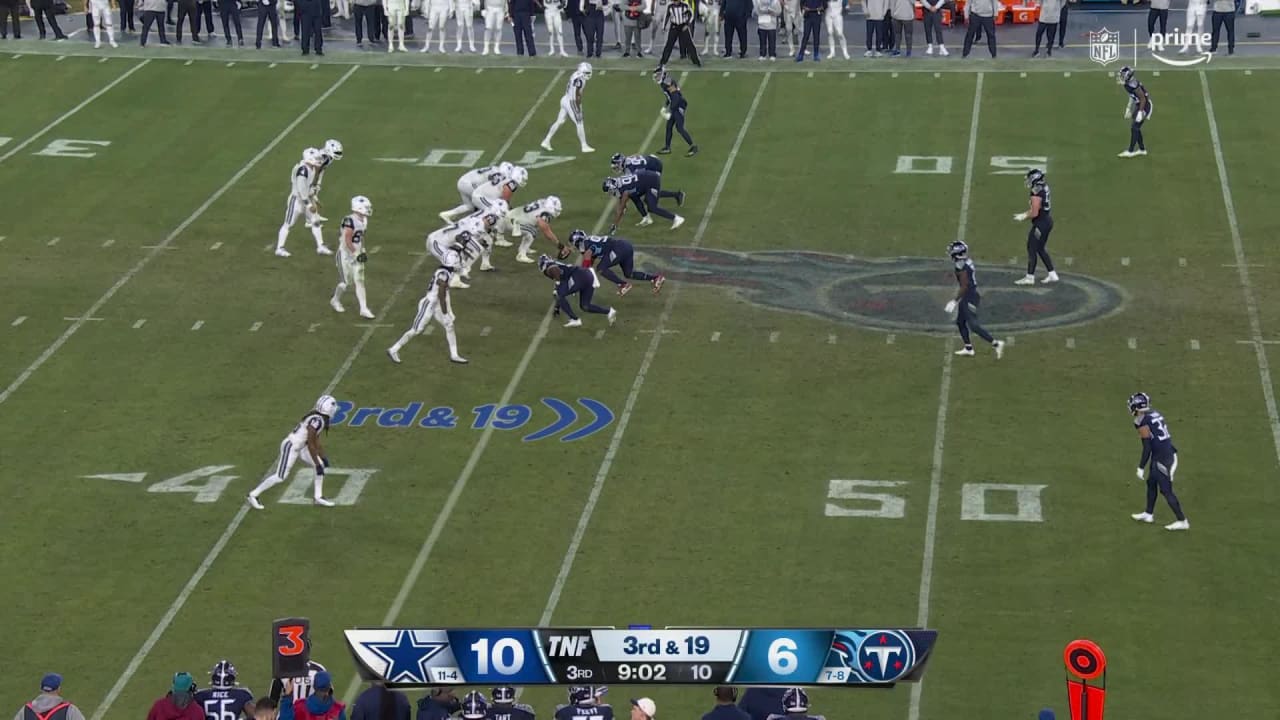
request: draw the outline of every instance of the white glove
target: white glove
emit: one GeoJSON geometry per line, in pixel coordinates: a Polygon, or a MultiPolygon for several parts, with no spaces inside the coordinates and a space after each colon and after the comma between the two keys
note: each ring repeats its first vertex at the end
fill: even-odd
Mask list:
{"type": "Polygon", "coordinates": [[[947,302],[945,306],[944,311],[949,314],[953,313],[957,309],[958,302],[954,299],[947,302]]]}
{"type": "Polygon", "coordinates": [[[671,115],[670,111],[664,108],[660,110],[661,117],[665,120],[670,119],[671,115]]]}
{"type": "Polygon", "coordinates": [[[593,288],[597,289],[601,287],[601,283],[598,276],[593,268],[589,268],[593,278],[593,288]]]}
{"type": "Polygon", "coordinates": [[[1131,105],[1126,105],[1126,108],[1124,112],[1124,119],[1129,119],[1132,114],[1132,109],[1131,105]]]}
{"type": "Polygon", "coordinates": [[[1145,480],[1145,474],[1143,468],[1137,468],[1136,475],[1139,480],[1145,480]]]}
{"type": "Polygon", "coordinates": [[[1028,218],[1028,212],[1022,212],[1014,215],[1013,218],[1014,220],[1019,222],[1024,221],[1028,218]]]}
{"type": "Polygon", "coordinates": [[[1144,111],[1138,111],[1135,118],[1136,122],[1141,123],[1144,121],[1146,115],[1144,111]]]}

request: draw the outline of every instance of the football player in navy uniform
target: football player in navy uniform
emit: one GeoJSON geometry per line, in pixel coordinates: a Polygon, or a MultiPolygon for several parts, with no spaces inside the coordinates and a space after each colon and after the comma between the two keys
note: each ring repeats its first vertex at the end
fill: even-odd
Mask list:
{"type": "Polygon", "coordinates": [[[1153,108],[1151,97],[1142,83],[1138,81],[1132,68],[1126,66],[1119,69],[1119,77],[1129,98],[1124,113],[1124,119],[1131,119],[1131,136],[1128,150],[1119,153],[1118,157],[1127,158],[1146,155],[1147,151],[1145,147],[1142,127],[1151,115],[1153,108]]]}
{"type": "Polygon", "coordinates": [[[195,702],[202,707],[207,720],[239,720],[247,705],[252,710],[254,697],[252,692],[237,683],[237,672],[233,664],[224,659],[217,662],[210,672],[211,680],[211,688],[198,690],[194,695],[195,702]]]}
{"type": "Polygon", "coordinates": [[[806,692],[800,688],[790,688],[785,691],[782,699],[784,714],[780,715],[770,715],[768,720],[826,720],[822,715],[808,715],[809,699],[806,692]]]}
{"type": "Polygon", "coordinates": [[[1014,215],[1014,220],[1018,222],[1030,220],[1031,224],[1027,239],[1027,272],[1025,277],[1014,282],[1019,285],[1035,285],[1035,273],[1038,259],[1043,261],[1047,274],[1041,282],[1048,283],[1060,281],[1046,247],[1054,224],[1051,212],[1051,193],[1043,172],[1038,169],[1029,169],[1025,177],[1025,183],[1030,193],[1028,210],[1014,215]]]}
{"type": "Polygon", "coordinates": [[[1177,455],[1167,423],[1161,414],[1150,407],[1150,399],[1147,394],[1140,392],[1130,396],[1128,406],[1143,445],[1141,458],[1136,472],[1138,479],[1146,481],[1147,489],[1145,511],[1130,516],[1135,520],[1146,523],[1153,523],[1157,493],[1163,494],[1175,516],[1176,521],[1165,526],[1166,530],[1175,531],[1188,530],[1190,526],[1172,486],[1177,465],[1177,455]],[[1150,462],[1150,473],[1145,472],[1150,462]]]}
{"type": "Polygon", "coordinates": [[[975,267],[968,255],[968,245],[961,241],[955,241],[949,247],[949,254],[954,264],[954,273],[959,287],[956,296],[946,304],[945,310],[948,314],[958,311],[955,320],[965,347],[957,351],[956,355],[972,357],[975,353],[970,337],[970,331],[975,332],[984,340],[991,344],[998,359],[1003,355],[1004,341],[996,340],[978,323],[978,311],[980,300],[975,267]]]}
{"type": "Polygon", "coordinates": [[[640,170],[615,177],[605,178],[601,190],[619,199],[609,233],[613,234],[626,208],[629,199],[641,215],[641,221],[636,225],[643,227],[653,224],[652,214],[672,221],[671,229],[675,229],[684,223],[684,218],[660,207],[659,203],[662,198],[675,197],[678,206],[684,205],[685,195],[684,191],[665,191],[661,189],[661,174],[646,170],[640,170]]]}
{"type": "Polygon", "coordinates": [[[647,170],[662,174],[663,166],[662,160],[654,155],[644,154],[625,156],[621,153],[614,153],[611,158],[611,166],[614,171],[620,174],[630,173],[640,170],[647,170]]]}
{"type": "Polygon", "coordinates": [[[489,704],[481,692],[477,691],[471,691],[463,699],[461,705],[461,716],[462,720],[485,720],[489,708],[489,704]]]}
{"type": "Polygon", "coordinates": [[[449,720],[452,714],[458,711],[461,706],[454,693],[454,688],[445,686],[435,688],[418,700],[417,707],[416,720],[449,720]]]}
{"type": "Polygon", "coordinates": [[[685,157],[692,157],[698,154],[698,147],[684,126],[688,104],[678,83],[668,75],[663,67],[654,72],[654,80],[660,85],[665,97],[665,102],[660,114],[666,120],[665,137],[665,144],[658,154],[670,154],[673,130],[678,131],[689,147],[685,157]]]}
{"type": "Polygon", "coordinates": [[[486,720],[535,720],[535,711],[530,705],[516,703],[516,692],[514,687],[508,686],[492,687],[490,697],[491,703],[486,714],[486,720]]]}
{"type": "Polygon", "coordinates": [[[573,295],[578,294],[580,307],[584,312],[607,315],[610,326],[615,323],[617,314],[614,308],[607,308],[593,304],[595,278],[590,269],[561,263],[543,255],[538,258],[538,269],[547,277],[556,283],[554,294],[556,299],[555,316],[565,313],[570,319],[565,323],[565,327],[580,327],[582,322],[572,309],[568,299],[573,295]]]}
{"type": "Polygon", "coordinates": [[[607,687],[576,686],[569,688],[569,704],[558,706],[555,712],[555,720],[614,720],[614,712],[610,704],[600,702],[600,698],[607,692],[607,687]]]}
{"type": "Polygon", "coordinates": [[[658,294],[666,278],[660,273],[653,274],[634,270],[634,248],[630,242],[613,236],[588,235],[582,229],[575,229],[570,236],[570,244],[582,254],[582,266],[588,268],[594,265],[596,270],[608,280],[618,286],[618,295],[625,295],[633,288],[628,279],[652,283],[654,294],[658,294]],[[619,278],[611,268],[619,267],[626,279],[619,278]]]}

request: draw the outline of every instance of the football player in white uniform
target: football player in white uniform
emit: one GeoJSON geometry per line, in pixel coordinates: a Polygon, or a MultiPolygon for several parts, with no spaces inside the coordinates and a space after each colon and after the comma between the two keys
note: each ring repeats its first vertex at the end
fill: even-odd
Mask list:
{"type": "Polygon", "coordinates": [[[338,252],[335,258],[338,270],[339,281],[331,298],[331,306],[337,312],[341,313],[345,311],[340,299],[350,285],[354,285],[354,291],[360,306],[360,316],[367,319],[373,319],[375,315],[368,309],[365,280],[365,270],[367,255],[363,240],[369,219],[373,211],[371,202],[366,196],[356,196],[351,199],[351,213],[342,219],[338,245],[338,252]]]}
{"type": "Polygon", "coordinates": [[[523,167],[515,166],[509,175],[491,176],[486,182],[478,186],[473,192],[471,198],[471,206],[477,211],[482,211],[491,207],[496,200],[501,200],[509,204],[514,192],[528,183],[528,172],[523,167]]]}
{"type": "Polygon", "coordinates": [[[112,48],[117,48],[118,44],[115,40],[109,0],[88,0],[86,8],[90,17],[93,28],[94,45],[95,49],[101,48],[101,31],[105,29],[109,43],[112,48]]]}
{"type": "Polygon", "coordinates": [[[720,36],[722,24],[721,9],[721,0],[705,0],[699,4],[699,11],[704,22],[704,34],[705,32],[703,54],[708,55],[712,53],[719,54],[720,50],[720,36]]]}
{"type": "Polygon", "coordinates": [[[564,45],[563,28],[563,22],[566,0],[544,0],[544,15],[548,32],[549,54],[554,54],[557,43],[559,44],[561,57],[569,57],[564,45]]]}
{"type": "Polygon", "coordinates": [[[650,38],[643,52],[653,55],[655,39],[661,36],[666,37],[668,30],[666,19],[667,13],[668,0],[646,0],[645,4],[652,18],[650,29],[650,38]]]}
{"type": "Polygon", "coordinates": [[[454,9],[458,33],[455,52],[459,53],[462,51],[463,35],[465,33],[470,53],[476,53],[473,24],[475,8],[474,0],[454,0],[454,9]]]}
{"type": "Polygon", "coordinates": [[[506,218],[506,222],[510,227],[512,236],[521,238],[516,258],[517,262],[531,264],[537,261],[528,254],[535,240],[535,233],[541,232],[542,236],[555,243],[562,254],[567,246],[558,239],[551,227],[550,221],[561,214],[562,206],[560,199],[556,196],[547,196],[522,206],[511,209],[506,218]]]}
{"type": "Polygon", "coordinates": [[[568,81],[565,94],[560,101],[560,110],[557,118],[550,128],[541,146],[545,151],[552,152],[551,140],[567,119],[572,119],[576,128],[581,147],[581,152],[586,153],[595,152],[587,143],[582,108],[582,95],[586,84],[592,77],[592,67],[590,63],[581,62],[568,81]]]}
{"type": "Polygon", "coordinates": [[[388,52],[394,52],[397,48],[396,38],[398,37],[398,49],[402,52],[407,52],[404,41],[406,17],[409,11],[409,0],[383,0],[384,7],[387,15],[387,30],[388,52]]]}
{"type": "Polygon", "coordinates": [[[316,243],[316,253],[321,254],[332,254],[324,244],[320,224],[320,218],[313,193],[314,184],[324,160],[321,151],[315,148],[308,148],[304,151],[302,160],[294,168],[291,175],[291,190],[287,202],[285,219],[278,232],[276,255],[289,258],[290,254],[285,248],[289,230],[299,217],[305,217],[304,224],[310,228],[316,243]]]}
{"type": "Polygon", "coordinates": [[[493,46],[493,54],[498,55],[502,54],[500,48],[502,36],[503,22],[508,19],[506,0],[483,0],[482,14],[484,23],[484,30],[482,55],[488,55],[490,51],[490,42],[493,46]]]}
{"type": "Polygon", "coordinates": [[[471,269],[478,257],[481,262],[480,271],[491,271],[495,269],[491,262],[492,248],[496,245],[510,248],[511,242],[501,238],[504,223],[510,207],[503,199],[497,199],[488,208],[480,210],[460,220],[458,225],[467,231],[475,242],[473,246],[466,248],[462,254],[463,262],[460,272],[456,274],[451,282],[451,287],[467,288],[471,269]]]}
{"type": "Polygon", "coordinates": [[[450,281],[454,273],[463,260],[457,251],[450,250],[446,252],[440,267],[433,273],[430,286],[419,302],[417,312],[411,326],[386,352],[390,359],[397,364],[401,362],[399,352],[412,338],[422,333],[432,319],[438,322],[444,329],[450,353],[450,360],[455,363],[466,364],[467,360],[459,355],[454,324],[455,320],[449,294],[450,281]]]}
{"type": "MultiPolygon", "coordinates": [[[[322,162],[313,178],[312,187],[312,198],[319,212],[322,208],[319,197],[325,173],[334,162],[342,159],[344,155],[344,149],[342,143],[333,138],[325,141],[321,151],[322,162]]],[[[319,215],[316,219],[319,224],[326,222],[327,218],[319,215]]]]}
{"type": "Polygon", "coordinates": [[[426,0],[426,20],[427,28],[423,45],[420,52],[424,53],[428,52],[433,37],[438,30],[439,36],[439,52],[445,53],[446,31],[446,24],[452,9],[452,0],[426,0]]]}
{"type": "Polygon", "coordinates": [[[843,0],[828,0],[825,12],[825,22],[828,38],[829,50],[827,58],[831,59],[835,56],[837,42],[839,44],[845,60],[850,59],[844,32],[844,17],[843,0]]]}
{"type": "Polygon", "coordinates": [[[787,27],[784,33],[788,48],[788,54],[794,56],[796,52],[796,46],[800,41],[800,34],[803,24],[803,15],[800,0],[783,0],[783,17],[787,27]]]}
{"type": "MultiPolygon", "coordinates": [[[[501,177],[511,177],[516,167],[508,162],[502,162],[497,165],[486,166],[471,170],[461,176],[457,182],[456,187],[461,199],[461,204],[449,210],[439,213],[439,217],[446,222],[452,222],[459,216],[475,212],[476,208],[472,203],[472,197],[477,188],[486,183],[496,182],[501,183],[501,177]]],[[[527,170],[524,175],[527,179],[527,170]]]]}
{"type": "Polygon", "coordinates": [[[313,410],[305,414],[295,427],[281,442],[279,456],[271,474],[247,495],[247,501],[255,509],[262,510],[265,506],[258,500],[261,493],[274,486],[285,482],[296,460],[300,458],[315,469],[314,490],[314,504],[331,508],[335,504],[323,497],[324,470],[330,465],[320,439],[320,433],[328,430],[331,418],[338,408],[337,400],[329,395],[323,395],[317,401],[313,410]]]}

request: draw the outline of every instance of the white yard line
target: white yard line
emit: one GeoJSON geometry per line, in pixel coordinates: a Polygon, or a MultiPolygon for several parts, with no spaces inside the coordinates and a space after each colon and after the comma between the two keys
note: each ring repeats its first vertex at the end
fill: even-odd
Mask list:
{"type": "MultiPolygon", "coordinates": [[[[953,357],[950,340],[944,348],[930,477],[930,489],[927,510],[918,601],[917,626],[923,628],[928,625],[936,544],[938,511],[940,496],[953,357]]],[[[979,72],[976,80],[970,131],[956,238],[962,242],[966,235],[971,196],[984,74],[979,72]]],[[[923,686],[923,682],[912,683],[908,716],[908,720],[919,720],[923,686]]]]}
{"type": "MultiPolygon", "coordinates": [[[[565,554],[545,607],[538,624],[543,627],[549,624],[559,602],[625,433],[652,363],[665,335],[663,331],[670,319],[681,285],[677,283],[670,290],[649,344],[617,422],[603,460],[595,477],[593,485],[565,554]]],[[[699,247],[704,237],[710,221],[772,75],[766,71],[742,124],[690,244],[694,248],[699,247]]]]}
{"type": "Polygon", "coordinates": [[[1199,74],[1214,155],[1220,182],[1240,283],[1245,301],[1246,310],[1266,408],[1268,415],[1277,459],[1280,460],[1280,413],[1277,409],[1276,397],[1260,321],[1258,306],[1250,276],[1237,216],[1230,188],[1220,137],[1206,75],[1202,69],[1199,74]]]}
{"type": "MultiPolygon", "coordinates": [[[[244,520],[249,510],[248,505],[242,505],[224,531],[206,555],[92,715],[90,720],[101,720],[109,710],[176,617],[244,520]]],[[[297,117],[260,152],[202,205],[167,238],[160,248],[149,253],[102,297],[84,317],[90,316],[106,302],[153,257],[200,216],[219,198],[233,186],[340,87],[359,67],[355,65],[297,117]]],[[[65,333],[0,397],[1,402],[66,341],[74,330],[83,324],[83,319],[78,321],[65,333]]],[[[370,327],[324,393],[328,394],[347,372],[356,354],[362,349],[374,329],[370,327]]]]}
{"type": "MultiPolygon", "coordinates": [[[[475,469],[488,446],[493,433],[493,428],[491,424],[483,430],[481,435],[439,512],[433,525],[422,545],[383,621],[382,625],[390,625],[401,612],[425,566],[475,469]]],[[[549,327],[552,315],[548,310],[520,361],[503,393],[500,405],[509,404],[518,384],[526,372],[549,327]]],[[[560,70],[552,78],[509,137],[494,155],[491,163],[499,162],[526,128],[538,109],[557,86],[566,71],[560,70]]],[[[363,682],[357,674],[350,683],[344,697],[350,702],[363,682]]],[[[420,265],[432,256],[423,255],[416,263],[420,265]]]]}
{"type": "Polygon", "coordinates": [[[0,156],[0,163],[6,161],[23,150],[37,140],[93,102],[149,63],[149,58],[135,65],[111,82],[101,88],[72,109],[64,113],[33,135],[4,154],[0,156]]]}
{"type": "MultiPolygon", "coordinates": [[[[356,72],[360,66],[356,65],[346,72],[224,184],[210,196],[160,243],[145,255],[81,315],[83,319],[93,316],[128,283],[227,192],[239,183],[247,174],[356,72]]],[[[85,323],[80,319],[70,326],[24,370],[7,388],[0,392],[1,405],[62,347],[85,323]]]]}

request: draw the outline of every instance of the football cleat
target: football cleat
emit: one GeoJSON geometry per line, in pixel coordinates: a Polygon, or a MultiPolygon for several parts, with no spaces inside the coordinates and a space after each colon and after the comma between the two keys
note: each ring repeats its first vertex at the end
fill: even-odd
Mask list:
{"type": "Polygon", "coordinates": [[[678,215],[676,215],[672,223],[671,228],[673,230],[679,228],[685,221],[685,217],[678,215]]]}
{"type": "Polygon", "coordinates": [[[317,506],[324,507],[333,507],[336,505],[333,501],[326,499],[322,497],[315,497],[313,500],[313,504],[317,506]]]}
{"type": "Polygon", "coordinates": [[[1185,520],[1179,520],[1164,526],[1164,529],[1170,531],[1180,531],[1189,530],[1190,526],[1189,521],[1184,519],[1185,520]]]}
{"type": "Polygon", "coordinates": [[[330,303],[335,312],[342,313],[346,310],[337,298],[332,298],[330,303]]]}
{"type": "Polygon", "coordinates": [[[516,261],[521,263],[530,264],[534,263],[536,261],[528,255],[524,253],[521,253],[516,256],[516,261]]]}
{"type": "Polygon", "coordinates": [[[1056,271],[1051,271],[1040,281],[1043,283],[1049,283],[1058,282],[1060,279],[1056,271]]]}
{"type": "Polygon", "coordinates": [[[321,245],[316,247],[316,253],[320,255],[330,256],[334,253],[324,245],[321,245]]]}
{"type": "Polygon", "coordinates": [[[1133,157],[1137,155],[1137,153],[1133,151],[1126,150],[1118,154],[1117,157],[1122,158],[1129,158],[1133,157]]]}
{"type": "Polygon", "coordinates": [[[1131,518],[1137,521],[1145,523],[1154,523],[1154,517],[1151,513],[1142,512],[1140,513],[1132,514],[1131,518]]]}
{"type": "Polygon", "coordinates": [[[953,353],[958,356],[962,356],[971,357],[975,355],[975,349],[971,346],[967,346],[953,353]]]}
{"type": "Polygon", "coordinates": [[[398,353],[395,349],[390,348],[385,351],[388,356],[394,363],[398,364],[402,363],[398,353]]]}
{"type": "Polygon", "coordinates": [[[997,360],[1002,358],[1005,346],[1005,341],[997,340],[992,343],[992,346],[997,360]]]}
{"type": "Polygon", "coordinates": [[[646,227],[653,224],[653,221],[651,216],[646,215],[637,223],[637,227],[646,227]]]}
{"type": "Polygon", "coordinates": [[[249,495],[245,497],[247,501],[250,506],[257,510],[264,510],[265,506],[253,495],[249,495]]]}
{"type": "Polygon", "coordinates": [[[572,328],[581,327],[582,323],[581,319],[575,318],[565,323],[564,327],[568,328],[572,328]]]}
{"type": "Polygon", "coordinates": [[[611,326],[615,324],[617,316],[616,309],[610,307],[607,317],[608,321],[611,326]]]}
{"type": "Polygon", "coordinates": [[[275,251],[275,256],[285,258],[292,256],[289,252],[283,248],[277,248],[275,251]]]}
{"type": "Polygon", "coordinates": [[[362,308],[359,313],[360,317],[367,319],[375,319],[375,315],[367,308],[362,308]]]}
{"type": "Polygon", "coordinates": [[[1029,274],[1014,282],[1015,285],[1035,285],[1035,276],[1030,274],[1029,274]]]}
{"type": "Polygon", "coordinates": [[[620,296],[625,296],[632,288],[631,283],[624,283],[618,286],[617,294],[620,296]]]}
{"type": "Polygon", "coordinates": [[[665,282],[665,277],[663,274],[659,274],[652,280],[653,288],[653,294],[658,295],[662,287],[665,282]]]}

